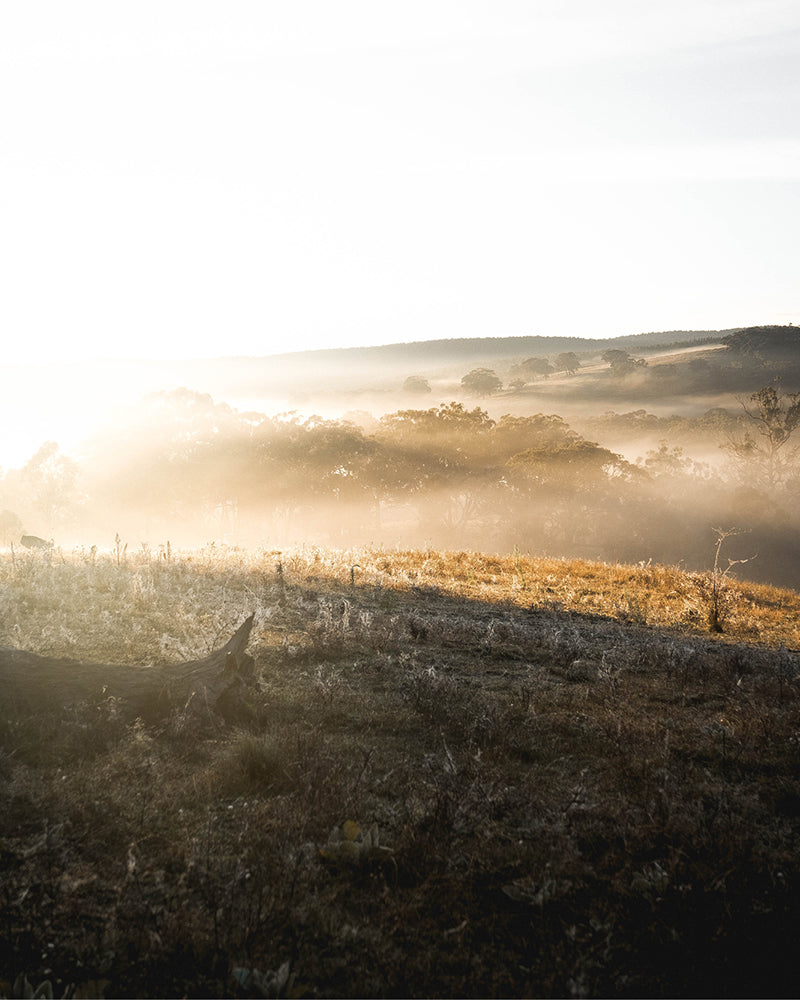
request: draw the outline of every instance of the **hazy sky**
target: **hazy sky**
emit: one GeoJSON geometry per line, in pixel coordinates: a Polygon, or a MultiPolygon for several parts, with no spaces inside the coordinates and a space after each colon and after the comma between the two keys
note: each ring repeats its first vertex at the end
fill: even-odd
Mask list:
{"type": "Polygon", "coordinates": [[[237,355],[463,336],[560,335],[592,336],[800,321],[800,4],[795,0],[532,0],[526,2],[297,0],[0,1],[0,317],[3,360],[129,356],[158,357],[237,355]]]}

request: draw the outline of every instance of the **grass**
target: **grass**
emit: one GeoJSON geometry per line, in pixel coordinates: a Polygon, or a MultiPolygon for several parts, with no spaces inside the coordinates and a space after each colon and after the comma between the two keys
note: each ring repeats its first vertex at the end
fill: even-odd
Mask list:
{"type": "Polygon", "coordinates": [[[727,579],[715,597],[722,634],[709,630],[708,579],[673,568],[430,551],[304,549],[275,553],[210,546],[196,552],[123,551],[119,545],[109,552],[36,554],[0,559],[0,642],[43,654],[110,662],[165,663],[202,656],[223,643],[247,613],[257,613],[251,644],[260,681],[227,720],[208,711],[175,714],[158,727],[126,724],[103,698],[53,717],[0,716],[0,909],[0,994],[12,995],[19,975],[73,996],[787,996],[796,994],[794,935],[800,913],[800,644],[797,593],[727,579]]]}

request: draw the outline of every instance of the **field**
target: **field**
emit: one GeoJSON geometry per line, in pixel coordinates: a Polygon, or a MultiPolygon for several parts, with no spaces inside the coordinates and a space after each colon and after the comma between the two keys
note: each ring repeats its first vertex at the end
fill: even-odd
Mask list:
{"type": "Polygon", "coordinates": [[[0,994],[13,996],[48,979],[56,996],[795,996],[798,984],[794,949],[800,914],[800,594],[708,573],[690,575],[673,568],[439,551],[297,549],[280,553],[219,548],[179,552],[156,549],[0,554],[0,644],[53,657],[156,666],[198,658],[221,646],[251,612],[255,682],[224,705],[187,704],[156,723],[126,720],[120,705],[103,694],[54,714],[17,712],[7,690],[0,719],[0,910],[0,994]]]}

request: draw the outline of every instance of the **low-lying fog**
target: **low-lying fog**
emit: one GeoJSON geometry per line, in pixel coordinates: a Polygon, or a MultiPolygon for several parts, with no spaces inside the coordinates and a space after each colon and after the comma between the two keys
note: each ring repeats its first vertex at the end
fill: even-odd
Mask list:
{"type": "Polygon", "coordinates": [[[532,375],[523,358],[487,358],[486,364],[439,359],[426,370],[404,370],[397,364],[304,364],[302,355],[292,359],[230,359],[159,366],[142,363],[7,369],[0,413],[5,430],[0,451],[0,543],[17,545],[22,532],[53,540],[61,549],[111,547],[118,535],[130,548],[193,547],[213,542],[276,549],[294,544],[431,546],[635,562],[653,560],[703,570],[714,560],[715,527],[742,531],[727,541],[723,558],[751,560],[735,567],[740,576],[800,587],[796,454],[783,450],[780,468],[746,439],[760,428],[742,409],[767,373],[719,365],[726,352],[715,344],[652,351],[645,359],[627,358],[616,374],[600,356],[584,356],[577,371],[532,375]]]}

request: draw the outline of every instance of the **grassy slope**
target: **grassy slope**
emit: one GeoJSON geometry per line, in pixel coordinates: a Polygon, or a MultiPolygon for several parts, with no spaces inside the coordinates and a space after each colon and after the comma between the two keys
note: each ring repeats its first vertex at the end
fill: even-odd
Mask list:
{"type": "Polygon", "coordinates": [[[279,555],[211,549],[163,560],[144,552],[118,563],[108,555],[0,562],[0,641],[44,654],[138,663],[190,659],[220,644],[247,613],[257,612],[252,648],[263,679],[224,719],[201,706],[176,715],[159,730],[124,727],[104,700],[57,720],[16,718],[8,707],[0,720],[2,759],[0,977],[8,993],[17,974],[75,984],[84,995],[268,995],[263,979],[238,987],[232,968],[269,972],[290,961],[289,995],[789,995],[796,990],[792,948],[800,909],[800,755],[798,593],[733,582],[721,595],[722,636],[707,632],[708,582],[668,568],[482,556],[474,553],[305,550],[279,555]],[[348,819],[365,831],[375,824],[386,850],[368,849],[362,832],[347,850],[325,842],[348,819]]]}

